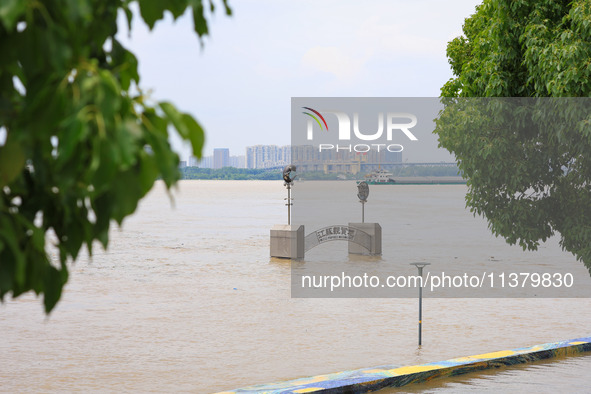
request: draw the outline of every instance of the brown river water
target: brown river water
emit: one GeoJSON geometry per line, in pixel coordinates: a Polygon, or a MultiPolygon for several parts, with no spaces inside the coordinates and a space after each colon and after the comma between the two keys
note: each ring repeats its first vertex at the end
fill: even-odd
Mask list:
{"type": "MultiPolygon", "coordinates": [[[[41,300],[30,294],[0,305],[0,392],[184,392],[209,393],[256,384],[388,364],[411,365],[591,335],[591,303],[590,299],[508,298],[427,298],[423,300],[423,347],[417,347],[417,298],[332,299],[292,298],[290,288],[290,261],[269,257],[269,228],[285,222],[284,187],[277,181],[182,181],[172,204],[161,183],[150,193],[133,216],[112,231],[109,252],[97,249],[91,261],[85,254],[72,266],[70,279],[59,305],[48,318],[43,315],[41,300]]],[[[371,192],[366,213],[371,220],[370,202],[391,193],[408,204],[379,215],[379,222],[401,222],[407,226],[396,236],[400,243],[399,264],[407,266],[415,257],[436,263],[440,260],[493,255],[481,245],[467,245],[462,241],[472,233],[487,234],[486,222],[465,211],[463,199],[467,186],[401,185],[371,192]],[[454,224],[443,231],[428,233],[422,238],[406,239],[418,221],[431,215],[429,209],[437,212],[438,220],[454,224]],[[410,215],[419,203],[424,210],[420,215],[410,215]],[[431,239],[437,245],[436,252],[427,247],[431,239]]],[[[591,357],[582,356],[450,378],[393,392],[554,392],[559,389],[574,392],[591,391],[591,357]]],[[[542,247],[540,256],[572,264],[575,275],[588,275],[579,262],[550,242],[542,247]]],[[[522,259],[522,250],[489,235],[490,248],[504,259],[522,259]]],[[[310,251],[313,259],[328,253],[333,258],[347,258],[345,243],[333,242],[310,251]],[[339,245],[343,256],[333,257],[339,245]]],[[[330,182],[329,188],[345,188],[346,182],[330,182]]],[[[391,250],[384,246],[384,259],[391,250]]]]}

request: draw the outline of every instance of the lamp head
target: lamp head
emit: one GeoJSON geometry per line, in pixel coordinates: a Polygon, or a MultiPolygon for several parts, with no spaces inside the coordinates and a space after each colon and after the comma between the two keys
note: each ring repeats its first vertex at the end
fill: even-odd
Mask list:
{"type": "Polygon", "coordinates": [[[296,170],[296,166],[292,164],[285,166],[283,170],[283,175],[284,185],[288,185],[292,184],[297,175],[293,174],[293,177],[291,174],[292,170],[294,173],[296,170]]]}
{"type": "Polygon", "coordinates": [[[357,188],[358,186],[358,194],[357,196],[361,202],[366,202],[369,194],[369,187],[367,183],[368,182],[363,181],[358,183],[357,188]]]}
{"type": "Polygon", "coordinates": [[[413,262],[415,263],[410,263],[410,265],[413,265],[417,267],[418,268],[424,268],[426,266],[431,264],[432,263],[422,262],[413,262]]]}

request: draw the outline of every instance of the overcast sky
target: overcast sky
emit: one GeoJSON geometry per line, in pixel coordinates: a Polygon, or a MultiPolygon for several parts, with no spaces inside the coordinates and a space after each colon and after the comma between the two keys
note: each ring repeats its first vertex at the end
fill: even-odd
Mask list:
{"type": "MultiPolygon", "coordinates": [[[[437,97],[441,86],[452,76],[445,52],[447,42],[460,34],[464,19],[473,13],[480,0],[314,0],[230,0],[234,16],[226,17],[221,6],[210,20],[210,35],[202,49],[192,29],[192,19],[188,13],[174,23],[169,15],[150,32],[140,18],[135,18],[130,37],[125,24],[121,19],[119,39],[138,56],[142,88],[151,89],[153,99],[172,101],[178,108],[195,116],[206,129],[205,155],[210,155],[214,148],[228,147],[231,155],[244,155],[246,146],[260,144],[286,145],[290,143],[290,97],[437,97]]],[[[184,161],[190,151],[175,141],[174,145],[184,161]]]]}

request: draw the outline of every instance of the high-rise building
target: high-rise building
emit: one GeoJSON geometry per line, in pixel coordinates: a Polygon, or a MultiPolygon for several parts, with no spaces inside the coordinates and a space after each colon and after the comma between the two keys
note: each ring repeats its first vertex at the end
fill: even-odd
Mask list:
{"type": "Polygon", "coordinates": [[[229,152],[229,148],[215,148],[213,154],[213,169],[217,169],[230,166],[229,152]]]}
{"type": "Polygon", "coordinates": [[[288,145],[286,146],[282,146],[277,149],[279,149],[278,154],[278,162],[282,163],[282,165],[286,165],[291,164],[291,147],[292,146],[288,145]]]}
{"type": "Polygon", "coordinates": [[[291,162],[297,166],[299,172],[315,172],[355,174],[359,172],[368,172],[379,169],[392,170],[394,167],[402,162],[402,152],[392,152],[382,149],[380,151],[371,149],[367,152],[355,152],[351,147],[337,150],[323,150],[321,153],[318,148],[311,145],[301,145],[293,147],[293,155],[291,162]]]}
{"type": "MultiPolygon", "coordinates": [[[[193,167],[208,168],[214,168],[214,156],[203,156],[200,160],[193,156],[190,156],[188,161],[187,166],[193,167]]],[[[245,156],[229,156],[228,164],[224,166],[239,168],[245,168],[245,156]]]]}
{"type": "Polygon", "coordinates": [[[204,156],[199,160],[195,159],[195,164],[197,167],[204,168],[212,168],[213,166],[213,157],[211,156],[204,156]]]}
{"type": "Polygon", "coordinates": [[[386,151],[384,154],[384,163],[387,164],[401,163],[402,161],[402,152],[400,151],[394,152],[386,151]]]}
{"type": "Polygon", "coordinates": [[[246,168],[256,169],[277,167],[284,166],[290,163],[291,159],[291,146],[261,145],[257,145],[255,146],[250,146],[246,148],[246,168]]]}
{"type": "Polygon", "coordinates": [[[230,156],[230,165],[231,167],[240,168],[245,168],[245,156],[230,156]]]}
{"type": "Polygon", "coordinates": [[[199,160],[194,156],[190,156],[188,162],[188,166],[191,167],[197,167],[199,164],[199,160]]]}

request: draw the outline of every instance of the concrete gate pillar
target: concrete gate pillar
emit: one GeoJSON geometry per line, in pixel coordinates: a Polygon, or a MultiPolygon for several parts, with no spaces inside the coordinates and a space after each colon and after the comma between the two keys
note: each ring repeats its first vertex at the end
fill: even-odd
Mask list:
{"type": "Polygon", "coordinates": [[[287,258],[292,259],[304,259],[304,226],[280,225],[274,225],[270,232],[270,253],[271,257],[287,258]]]}
{"type": "Polygon", "coordinates": [[[348,226],[356,228],[368,234],[371,238],[369,250],[356,243],[349,241],[348,244],[348,253],[352,254],[371,255],[382,255],[382,231],[381,226],[377,223],[349,223],[348,226]]]}

